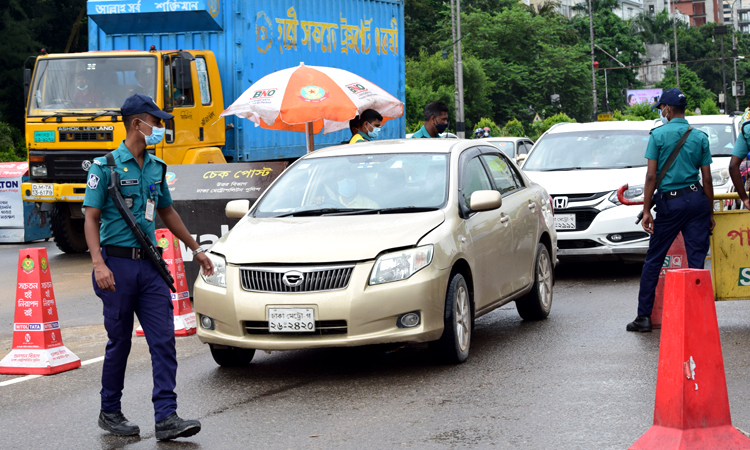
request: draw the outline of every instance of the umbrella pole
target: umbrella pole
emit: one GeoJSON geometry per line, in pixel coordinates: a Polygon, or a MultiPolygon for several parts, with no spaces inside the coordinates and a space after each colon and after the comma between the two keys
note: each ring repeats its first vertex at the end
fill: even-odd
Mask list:
{"type": "Polygon", "coordinates": [[[306,141],[307,153],[310,153],[314,151],[314,145],[313,122],[307,122],[305,125],[306,141]]]}

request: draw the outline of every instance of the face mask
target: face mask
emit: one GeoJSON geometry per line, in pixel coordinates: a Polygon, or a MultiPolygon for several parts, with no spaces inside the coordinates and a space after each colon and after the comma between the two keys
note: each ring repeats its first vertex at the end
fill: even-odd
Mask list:
{"type": "Polygon", "coordinates": [[[435,120],[435,126],[438,133],[439,134],[443,133],[447,128],[448,126],[448,124],[438,124],[435,120]]]}
{"type": "Polygon", "coordinates": [[[77,86],[77,89],[81,91],[85,90],[89,86],[85,85],[83,86],[77,86]]]}
{"type": "Polygon", "coordinates": [[[381,129],[380,127],[374,127],[374,125],[372,131],[368,132],[367,135],[372,139],[376,139],[378,136],[381,129]]]}
{"type": "Polygon", "coordinates": [[[159,143],[163,140],[166,130],[165,127],[154,127],[150,125],[145,122],[141,121],[141,123],[146,125],[152,128],[152,134],[147,136],[143,132],[139,130],[140,133],[144,135],[147,146],[155,145],[159,143]]]}
{"type": "Polygon", "coordinates": [[[666,116],[663,115],[662,112],[664,108],[663,108],[659,110],[660,120],[661,120],[663,124],[667,124],[669,121],[666,116]]]}
{"type": "Polygon", "coordinates": [[[352,197],[356,191],[356,180],[350,178],[346,178],[338,182],[338,190],[341,196],[348,198],[352,197]]]}

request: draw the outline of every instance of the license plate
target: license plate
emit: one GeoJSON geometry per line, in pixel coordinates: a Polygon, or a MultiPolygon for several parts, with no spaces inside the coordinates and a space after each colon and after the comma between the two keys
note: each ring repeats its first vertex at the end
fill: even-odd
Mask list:
{"type": "Polygon", "coordinates": [[[556,230],[576,230],[576,218],[575,214],[556,214],[554,217],[554,224],[556,230]]]}
{"type": "Polygon", "coordinates": [[[55,135],[54,131],[35,131],[34,134],[34,141],[37,142],[55,142],[55,135]]]}
{"type": "Polygon", "coordinates": [[[32,188],[31,191],[33,196],[43,196],[41,197],[49,196],[53,196],[54,192],[53,185],[45,184],[32,184],[32,188]]]}
{"type": "Polygon", "coordinates": [[[277,333],[282,332],[308,332],[315,331],[315,317],[313,308],[269,308],[268,317],[269,327],[269,331],[277,333]]]}

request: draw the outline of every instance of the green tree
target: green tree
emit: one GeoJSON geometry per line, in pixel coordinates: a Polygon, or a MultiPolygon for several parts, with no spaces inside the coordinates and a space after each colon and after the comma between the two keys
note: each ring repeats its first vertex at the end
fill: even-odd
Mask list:
{"type": "Polygon", "coordinates": [[[659,118],[659,111],[651,108],[652,104],[643,102],[626,108],[626,113],[628,116],[641,117],[643,121],[647,119],[654,120],[659,118]]]}
{"type": "MultiPolygon", "coordinates": [[[[687,98],[687,109],[693,110],[700,105],[701,102],[708,98],[712,100],[716,98],[715,94],[704,87],[704,81],[698,77],[696,73],[689,69],[684,65],[680,63],[680,88],[687,98]]],[[[666,67],[664,79],[654,86],[665,89],[676,87],[676,75],[672,69],[666,67]]]]}
{"type": "MultiPolygon", "coordinates": [[[[645,44],[662,44],[670,42],[669,37],[673,32],[673,21],[666,9],[654,15],[643,13],[636,16],[629,21],[630,29],[632,35],[637,37],[645,44]]],[[[684,22],[679,21],[680,26],[684,26],[684,22]]]]}
{"type": "Polygon", "coordinates": [[[564,113],[560,113],[546,118],[542,121],[534,122],[532,125],[532,134],[530,138],[535,141],[545,132],[554,125],[558,123],[567,122],[576,122],[576,120],[570,117],[564,113]]]}
{"type": "Polygon", "coordinates": [[[490,127],[490,137],[498,137],[503,136],[503,131],[497,126],[495,122],[490,119],[486,118],[481,118],[479,122],[477,122],[473,129],[479,128],[490,127]]]}
{"type": "Polygon", "coordinates": [[[0,122],[0,162],[22,161],[26,159],[26,155],[25,140],[22,132],[18,129],[7,123],[0,122]]]}
{"type": "Polygon", "coordinates": [[[516,137],[521,137],[525,136],[525,131],[523,126],[521,122],[515,118],[508,121],[504,127],[502,131],[503,136],[516,137]]]}
{"type": "Polygon", "coordinates": [[[714,100],[710,98],[705,98],[699,105],[701,115],[715,115],[720,113],[719,109],[714,100]]]}

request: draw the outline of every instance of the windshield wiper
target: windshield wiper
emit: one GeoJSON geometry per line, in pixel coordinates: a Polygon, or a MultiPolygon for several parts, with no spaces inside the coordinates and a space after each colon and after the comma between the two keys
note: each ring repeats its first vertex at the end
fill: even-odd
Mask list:
{"type": "Polygon", "coordinates": [[[553,171],[561,171],[578,170],[582,170],[582,167],[564,167],[566,168],[561,168],[549,169],[541,170],[546,172],[553,171]]]}
{"type": "Polygon", "coordinates": [[[78,121],[93,120],[94,120],[99,117],[106,115],[110,115],[114,117],[118,116],[116,115],[122,115],[121,110],[117,109],[118,110],[112,109],[107,109],[93,115],[89,117],[85,117],[77,119],[78,121]]]}
{"type": "Polygon", "coordinates": [[[345,211],[346,212],[323,214],[332,216],[337,215],[373,214],[383,214],[406,213],[425,212],[438,210],[441,208],[435,207],[421,207],[409,206],[407,207],[395,207],[375,209],[360,209],[345,211]]]}
{"type": "Polygon", "coordinates": [[[278,218],[298,216],[307,216],[322,215],[332,213],[349,212],[353,210],[345,208],[322,208],[320,209],[313,209],[297,211],[281,214],[276,216],[272,216],[272,218],[278,218]]]}
{"type": "Polygon", "coordinates": [[[55,117],[59,119],[63,117],[70,116],[83,116],[88,115],[87,113],[69,112],[59,112],[59,111],[52,114],[45,116],[42,117],[42,122],[45,122],[47,119],[55,117]]]}

